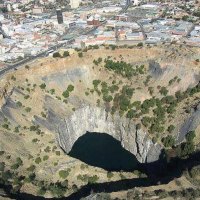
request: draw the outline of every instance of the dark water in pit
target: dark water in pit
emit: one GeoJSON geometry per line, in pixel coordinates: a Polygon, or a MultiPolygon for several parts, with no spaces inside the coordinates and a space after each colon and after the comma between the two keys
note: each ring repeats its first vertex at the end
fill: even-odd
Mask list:
{"type": "Polygon", "coordinates": [[[104,169],[111,171],[121,171],[119,170],[127,171],[131,171],[137,168],[138,164],[138,162],[135,156],[128,151],[122,147],[120,142],[111,136],[105,133],[93,133],[87,132],[86,134],[82,136],[76,141],[71,150],[69,154],[69,155],[82,161],[90,165],[103,168],[104,169]]]}

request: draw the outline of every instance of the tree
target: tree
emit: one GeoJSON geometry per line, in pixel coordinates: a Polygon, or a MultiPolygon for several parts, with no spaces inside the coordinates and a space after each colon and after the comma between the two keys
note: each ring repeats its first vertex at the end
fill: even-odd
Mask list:
{"type": "Polygon", "coordinates": [[[5,167],[5,163],[4,162],[0,162],[0,171],[4,171],[5,167]]]}
{"type": "Polygon", "coordinates": [[[167,95],[168,91],[166,88],[167,87],[161,87],[160,92],[159,90],[160,94],[161,94],[165,96],[167,95]]]}
{"type": "Polygon", "coordinates": [[[0,8],[0,9],[3,13],[7,13],[8,11],[7,7],[4,7],[0,8]]]}
{"type": "Polygon", "coordinates": [[[136,45],[139,47],[143,47],[143,43],[141,42],[136,45]]]}
{"type": "Polygon", "coordinates": [[[43,162],[44,161],[48,160],[49,156],[47,155],[46,154],[43,158],[43,162]]]}
{"type": "Polygon", "coordinates": [[[63,57],[67,57],[70,56],[69,52],[68,51],[64,51],[63,56],[63,57]]]}
{"type": "Polygon", "coordinates": [[[62,93],[63,97],[68,98],[69,96],[69,91],[67,90],[62,93]]]}
{"type": "Polygon", "coordinates": [[[172,133],[172,132],[175,128],[175,126],[174,125],[170,125],[167,130],[170,132],[168,133],[172,133]]]}
{"type": "Polygon", "coordinates": [[[42,162],[41,158],[39,157],[38,156],[35,160],[36,163],[38,164],[42,162]]]}
{"type": "Polygon", "coordinates": [[[95,176],[88,177],[88,183],[93,184],[91,183],[96,183],[99,178],[97,175],[93,175],[95,176]]]}
{"type": "Polygon", "coordinates": [[[30,68],[27,64],[25,67],[26,69],[30,69],[30,68]]]}
{"type": "Polygon", "coordinates": [[[181,157],[185,157],[194,152],[195,148],[194,144],[192,143],[194,142],[185,142],[187,143],[182,143],[181,146],[180,144],[176,150],[178,155],[181,157]]]}
{"type": "Polygon", "coordinates": [[[8,180],[12,178],[13,174],[12,175],[11,171],[7,170],[7,171],[1,173],[1,178],[2,176],[3,181],[8,182],[8,180]]]}
{"type": "Polygon", "coordinates": [[[22,103],[20,101],[16,101],[18,102],[16,103],[17,107],[22,107],[22,103]]]}
{"type": "Polygon", "coordinates": [[[191,131],[187,133],[186,138],[187,142],[192,142],[195,137],[195,131],[191,131]]]}
{"type": "Polygon", "coordinates": [[[71,92],[74,90],[74,86],[73,85],[69,85],[67,89],[70,93],[71,92]]]}
{"type": "Polygon", "coordinates": [[[35,173],[33,172],[28,176],[27,181],[27,182],[31,182],[30,183],[34,181],[36,177],[35,173]]]}
{"type": "Polygon", "coordinates": [[[107,178],[109,178],[109,179],[113,177],[115,175],[111,172],[107,172],[107,178]]]}
{"type": "Polygon", "coordinates": [[[31,165],[31,166],[27,168],[27,171],[33,172],[35,169],[35,165],[31,165]]]}
{"type": "Polygon", "coordinates": [[[111,102],[113,99],[111,95],[103,95],[103,100],[107,102],[111,102]]]}
{"type": "Polygon", "coordinates": [[[46,84],[44,83],[43,82],[40,86],[41,89],[45,89],[46,88],[46,84]]]}
{"type": "Polygon", "coordinates": [[[69,169],[67,170],[60,170],[59,172],[59,176],[64,179],[66,179],[68,177],[70,169],[69,171],[69,169]]]}
{"type": "Polygon", "coordinates": [[[100,80],[93,80],[94,89],[95,87],[96,89],[101,82],[100,80]]]}
{"type": "Polygon", "coordinates": [[[61,57],[60,53],[59,52],[55,52],[54,54],[53,52],[53,56],[54,58],[61,57]]]}
{"type": "Polygon", "coordinates": [[[126,116],[131,119],[134,117],[136,112],[134,112],[136,111],[132,109],[128,111],[126,116]]]}
{"type": "Polygon", "coordinates": [[[172,136],[168,135],[167,137],[163,138],[162,137],[162,141],[165,147],[171,147],[175,144],[175,140],[172,136]]]}
{"type": "Polygon", "coordinates": [[[184,15],[182,18],[183,21],[187,21],[189,17],[190,16],[184,15]]]}
{"type": "Polygon", "coordinates": [[[81,52],[79,52],[78,55],[81,59],[83,57],[83,53],[81,52]]]}

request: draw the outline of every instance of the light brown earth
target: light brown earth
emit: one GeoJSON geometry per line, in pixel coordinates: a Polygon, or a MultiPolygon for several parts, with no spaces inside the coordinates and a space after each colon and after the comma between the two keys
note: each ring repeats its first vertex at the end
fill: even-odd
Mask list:
{"type": "MultiPolygon", "coordinates": [[[[96,50],[91,50],[83,54],[83,58],[79,58],[76,52],[67,58],[47,58],[41,59],[37,62],[29,65],[30,69],[23,67],[16,71],[8,74],[0,79],[0,107],[5,103],[4,97],[10,94],[13,88],[19,86],[25,88],[29,88],[33,89],[30,93],[30,98],[26,100],[23,95],[13,92],[12,98],[22,103],[23,107],[18,110],[12,109],[12,115],[15,121],[21,125],[20,133],[14,133],[15,125],[13,124],[9,125],[12,130],[8,131],[0,127],[0,150],[6,152],[1,158],[6,164],[7,170],[15,161],[16,157],[23,157],[23,166],[18,169],[19,174],[23,175],[27,173],[26,170],[32,164],[36,165],[36,177],[40,180],[44,180],[50,183],[62,180],[59,176],[58,172],[62,169],[71,169],[69,176],[67,178],[70,187],[75,184],[80,187],[87,183],[76,179],[79,174],[86,174],[90,176],[98,175],[98,182],[116,181],[121,179],[119,172],[114,173],[113,178],[107,179],[107,171],[96,167],[88,166],[81,170],[82,162],[76,159],[70,157],[64,154],[55,141],[55,135],[45,129],[41,130],[45,133],[41,136],[31,132],[27,127],[31,126],[34,115],[41,115],[41,111],[45,112],[44,107],[44,97],[50,89],[54,88],[57,94],[51,95],[54,99],[58,96],[62,98],[62,93],[69,84],[73,84],[75,88],[72,95],[96,105],[97,98],[99,99],[98,94],[86,96],[85,92],[88,88],[92,89],[92,80],[97,79],[111,83],[112,79],[121,80],[124,84],[130,84],[135,88],[141,88],[136,90],[132,98],[133,101],[143,101],[151,97],[147,88],[143,85],[144,78],[140,76],[135,80],[128,81],[128,80],[104,69],[102,66],[95,66],[92,61],[101,57],[104,59],[110,56],[114,59],[121,60],[119,55],[122,55],[123,60],[134,65],[143,63],[148,71],[148,60],[156,60],[161,66],[161,68],[170,68],[160,79],[150,81],[151,86],[156,88],[159,85],[164,86],[168,86],[168,81],[177,76],[181,79],[180,83],[169,87],[169,93],[173,94],[178,90],[185,90],[190,84],[195,84],[194,75],[198,75],[200,71],[200,62],[194,61],[200,57],[200,49],[196,48],[171,46],[165,46],[163,47],[153,47],[126,49],[107,50],[103,48],[96,50]],[[66,72],[78,68],[85,70],[86,74],[75,81],[64,81],[63,84],[58,84],[59,77],[66,72]],[[44,155],[49,155],[49,159],[38,164],[35,163],[35,158],[39,157],[43,158],[44,155]],[[46,85],[46,92],[41,90],[39,85],[43,83],[43,78],[47,78],[46,85]],[[48,145],[52,151],[47,154],[44,150],[48,145]],[[60,151],[60,156],[56,155],[55,150],[52,149],[55,145],[56,151],[60,151]],[[26,112],[25,107],[31,107],[31,112],[26,112]],[[31,141],[36,138],[39,140],[36,144],[31,141]],[[56,74],[56,79],[48,78],[56,74]],[[12,76],[16,77],[16,81],[12,80],[12,76]],[[5,157],[11,155],[10,160],[5,157]],[[33,84],[37,84],[34,90],[33,84]],[[29,158],[30,154],[33,158],[29,158]]],[[[162,188],[169,190],[179,189],[174,180],[167,185],[163,186],[157,186],[149,188],[142,188],[142,190],[152,190],[162,188]]],[[[37,188],[30,184],[25,184],[20,191],[30,193],[37,195],[37,188]]],[[[181,121],[176,117],[183,112],[181,107],[171,121],[175,124],[181,125],[181,121]]],[[[192,187],[192,185],[183,177],[179,179],[182,188],[192,187]]],[[[137,177],[134,173],[121,172],[125,177],[129,179],[137,177]]],[[[73,112],[72,110],[73,106],[64,103],[58,100],[64,107],[69,106],[69,113],[73,112]]],[[[123,192],[118,193],[112,193],[113,197],[123,197],[123,192]]],[[[197,131],[197,142],[200,136],[200,128],[197,131]]],[[[66,195],[73,193],[71,188],[66,195]]],[[[51,197],[51,194],[47,193],[45,197],[51,197]]],[[[183,119],[189,117],[185,113],[183,119]]],[[[155,89],[155,94],[159,92],[155,89]]],[[[24,94],[29,94],[26,90],[24,94]]]]}

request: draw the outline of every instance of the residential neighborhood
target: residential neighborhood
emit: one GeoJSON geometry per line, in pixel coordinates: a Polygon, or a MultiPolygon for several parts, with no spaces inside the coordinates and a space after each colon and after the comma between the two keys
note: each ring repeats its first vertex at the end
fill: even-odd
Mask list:
{"type": "Polygon", "coordinates": [[[161,3],[142,1],[103,1],[100,3],[93,1],[88,1],[74,0],[66,1],[66,5],[61,4],[57,4],[55,0],[42,0],[38,1],[24,0],[11,0],[7,1],[0,1],[0,62],[11,64],[16,63],[26,58],[37,55],[43,52],[47,52],[50,48],[58,45],[63,47],[68,46],[75,48],[82,48],[83,46],[108,44],[117,45],[126,44],[127,40],[132,45],[136,45],[141,42],[147,45],[155,45],[161,43],[177,43],[195,46],[200,46],[200,16],[199,3],[196,1],[188,1],[183,4],[181,1],[173,2],[165,2],[161,3]]]}

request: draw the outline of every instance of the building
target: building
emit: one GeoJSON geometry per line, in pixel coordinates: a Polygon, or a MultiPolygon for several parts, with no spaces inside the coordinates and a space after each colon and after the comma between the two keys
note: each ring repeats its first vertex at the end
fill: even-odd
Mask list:
{"type": "Polygon", "coordinates": [[[72,9],[74,9],[78,8],[81,2],[81,0],[70,0],[70,5],[72,9]]]}
{"type": "Polygon", "coordinates": [[[133,33],[126,33],[126,39],[129,40],[136,40],[137,41],[145,39],[144,38],[142,32],[135,32],[133,33]]]}
{"type": "Polygon", "coordinates": [[[61,9],[57,9],[56,11],[58,24],[63,24],[63,15],[61,9]]]}
{"type": "Polygon", "coordinates": [[[65,23],[67,26],[67,28],[72,28],[76,27],[76,22],[74,21],[66,21],[65,23]]]}
{"type": "Polygon", "coordinates": [[[32,10],[32,13],[35,14],[42,14],[44,11],[43,7],[39,7],[35,6],[32,10]]]}
{"type": "Polygon", "coordinates": [[[104,21],[103,17],[102,19],[101,16],[96,14],[97,15],[91,16],[89,17],[87,21],[87,23],[88,25],[99,26],[101,23],[102,22],[104,21]]]}
{"type": "Polygon", "coordinates": [[[138,5],[140,4],[140,0],[132,0],[133,5],[137,6],[138,5]]]}
{"type": "Polygon", "coordinates": [[[115,20],[122,21],[128,21],[128,16],[124,14],[120,14],[122,15],[117,15],[115,16],[115,20]]]}

